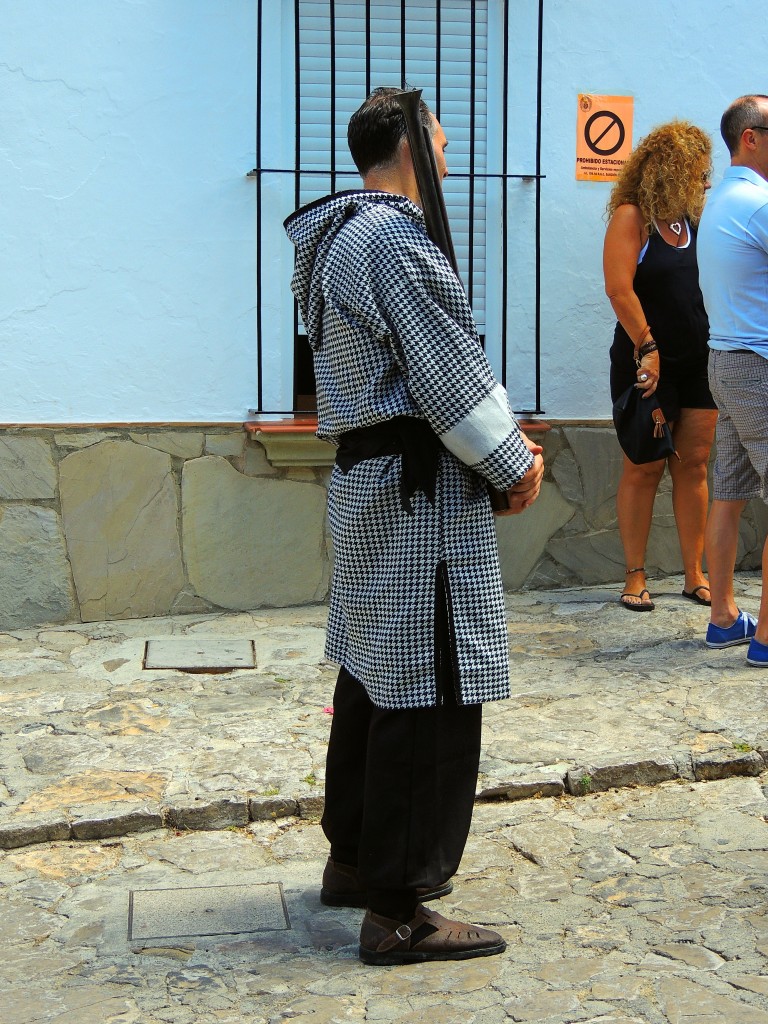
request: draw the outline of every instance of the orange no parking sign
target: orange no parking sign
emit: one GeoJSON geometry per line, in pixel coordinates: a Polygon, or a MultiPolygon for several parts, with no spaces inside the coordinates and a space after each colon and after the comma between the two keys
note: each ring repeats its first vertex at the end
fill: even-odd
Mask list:
{"type": "Polygon", "coordinates": [[[632,144],[633,97],[580,94],[578,98],[577,123],[576,180],[613,181],[630,154],[632,144]]]}

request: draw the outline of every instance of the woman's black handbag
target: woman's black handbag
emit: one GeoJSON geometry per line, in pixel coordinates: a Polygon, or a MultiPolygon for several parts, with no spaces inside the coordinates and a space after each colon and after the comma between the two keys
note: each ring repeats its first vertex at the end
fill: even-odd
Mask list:
{"type": "Polygon", "coordinates": [[[613,419],[619,442],[625,454],[634,464],[642,464],[663,459],[676,453],[671,431],[656,397],[643,398],[643,391],[631,385],[616,401],[613,406],[613,419]]]}

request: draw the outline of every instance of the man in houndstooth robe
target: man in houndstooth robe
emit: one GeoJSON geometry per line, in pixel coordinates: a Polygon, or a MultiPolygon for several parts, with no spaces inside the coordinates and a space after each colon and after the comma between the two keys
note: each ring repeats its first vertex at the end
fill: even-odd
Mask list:
{"type": "MultiPolygon", "coordinates": [[[[318,398],[318,435],[339,447],[329,489],[329,513],[335,556],[326,655],[341,664],[328,755],[323,826],[332,847],[320,897],[329,904],[367,906],[359,951],[365,962],[386,964],[500,953],[505,944],[497,933],[449,922],[420,904],[450,892],[469,829],[478,770],[482,703],[509,696],[506,621],[495,533],[486,484],[509,491],[511,512],[519,512],[537,497],[543,470],[540,450],[523,436],[483,353],[466,296],[448,261],[427,236],[402,115],[388,88],[372,94],[349,122],[350,149],[363,178],[364,190],[338,193],[304,207],[286,220],[286,231],[298,250],[292,285],[313,350],[318,398]]],[[[445,134],[422,103],[422,122],[430,127],[439,172],[445,175],[445,134]]]]}

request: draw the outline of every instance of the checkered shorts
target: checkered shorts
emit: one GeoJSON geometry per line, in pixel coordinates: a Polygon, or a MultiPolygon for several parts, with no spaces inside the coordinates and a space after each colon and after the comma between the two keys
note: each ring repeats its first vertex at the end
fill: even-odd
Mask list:
{"type": "Polygon", "coordinates": [[[713,476],[713,498],[731,502],[759,497],[768,504],[768,359],[747,350],[725,351],[712,349],[709,355],[709,385],[719,410],[716,434],[716,457],[713,476]]]}

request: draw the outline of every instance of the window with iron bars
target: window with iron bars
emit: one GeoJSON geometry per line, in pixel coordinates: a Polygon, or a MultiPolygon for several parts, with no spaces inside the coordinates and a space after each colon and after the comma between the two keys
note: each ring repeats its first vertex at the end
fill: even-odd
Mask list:
{"type": "Polygon", "coordinates": [[[258,392],[255,414],[290,413],[315,408],[311,355],[295,303],[289,298],[285,243],[280,237],[282,219],[296,208],[329,193],[361,184],[346,145],[346,127],[352,113],[375,86],[407,84],[419,89],[447,133],[449,172],[444,191],[461,276],[493,368],[504,385],[512,362],[516,385],[509,395],[522,412],[540,412],[539,350],[540,48],[541,0],[527,0],[527,16],[510,25],[510,6],[506,0],[283,0],[270,6],[259,0],[256,168],[250,173],[257,179],[257,322],[258,392]],[[523,109],[523,94],[528,97],[527,128],[510,144],[511,107],[523,109]],[[524,52],[525,69],[512,64],[512,50],[524,52]],[[528,78],[520,94],[509,94],[522,77],[528,78]],[[523,323],[510,332],[510,318],[522,318],[523,323]],[[526,156],[528,167],[510,167],[526,156]],[[509,232],[512,216],[515,220],[514,239],[509,232]]]}

